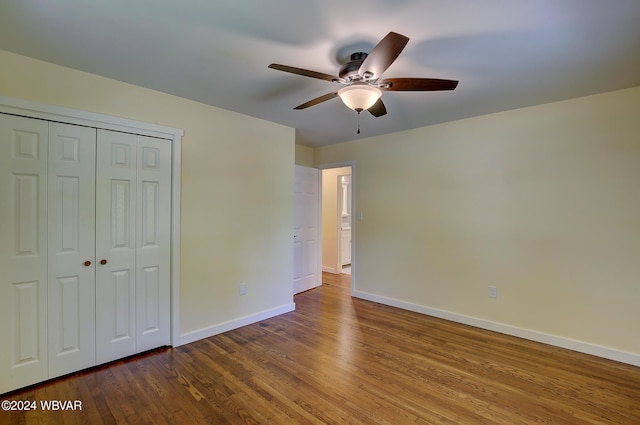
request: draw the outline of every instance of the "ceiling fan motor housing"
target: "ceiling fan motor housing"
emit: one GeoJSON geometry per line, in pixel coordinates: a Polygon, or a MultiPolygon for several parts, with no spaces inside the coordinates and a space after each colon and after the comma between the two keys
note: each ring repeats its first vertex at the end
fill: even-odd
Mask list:
{"type": "Polygon", "coordinates": [[[363,80],[363,76],[361,76],[358,72],[362,63],[366,58],[368,54],[364,52],[355,52],[350,57],[350,61],[341,66],[338,76],[343,80],[351,82],[355,82],[363,80]]]}

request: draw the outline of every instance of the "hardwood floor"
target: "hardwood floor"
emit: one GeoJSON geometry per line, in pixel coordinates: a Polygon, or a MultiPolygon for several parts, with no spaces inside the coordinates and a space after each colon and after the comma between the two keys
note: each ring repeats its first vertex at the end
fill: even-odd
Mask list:
{"type": "Polygon", "coordinates": [[[326,275],[322,287],[295,296],[296,311],[174,349],[161,349],[0,397],[16,401],[80,400],[82,411],[48,411],[0,412],[0,424],[367,424],[633,424],[640,424],[640,368],[457,324],[349,297],[349,275],[326,275]]]}

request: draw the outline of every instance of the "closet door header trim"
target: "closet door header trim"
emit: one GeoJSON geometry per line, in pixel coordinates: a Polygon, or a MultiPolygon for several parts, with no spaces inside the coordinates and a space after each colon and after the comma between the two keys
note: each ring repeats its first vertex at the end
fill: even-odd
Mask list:
{"type": "Polygon", "coordinates": [[[184,130],[165,126],[106,115],[57,106],[38,103],[20,99],[0,96],[0,112],[28,117],[79,125],[137,134],[154,137],[174,140],[184,135],[184,130]]]}

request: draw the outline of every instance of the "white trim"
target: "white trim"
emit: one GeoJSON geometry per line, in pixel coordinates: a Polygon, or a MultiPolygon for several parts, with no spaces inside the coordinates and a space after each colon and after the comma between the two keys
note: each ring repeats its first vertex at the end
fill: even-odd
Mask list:
{"type": "Polygon", "coordinates": [[[335,274],[339,274],[342,272],[332,267],[324,266],[322,266],[322,272],[325,272],[335,274]]]}
{"type": "Polygon", "coordinates": [[[172,233],[171,238],[172,242],[171,251],[171,322],[171,345],[175,347],[179,345],[180,327],[180,279],[181,271],[180,262],[181,254],[180,250],[181,242],[181,230],[180,226],[181,220],[181,143],[182,137],[176,134],[173,141],[172,164],[172,233]]]}
{"type": "Polygon", "coordinates": [[[181,140],[185,130],[106,115],[8,97],[0,96],[0,113],[4,113],[52,121],[124,132],[172,140],[172,223],[171,246],[171,344],[175,346],[179,340],[180,330],[180,232],[181,140]]]}
{"type": "Polygon", "coordinates": [[[193,342],[213,336],[235,329],[261,321],[287,313],[295,310],[295,303],[290,303],[272,309],[266,310],[253,314],[236,319],[211,326],[187,333],[181,336],[180,340],[178,345],[188,344],[193,342]]]}
{"type": "Polygon", "coordinates": [[[394,307],[480,328],[541,343],[563,348],[640,367],[640,355],[558,336],[504,324],[433,308],[360,291],[353,291],[352,296],[358,298],[394,307]]]}
{"type": "Polygon", "coordinates": [[[106,115],[51,105],[38,103],[20,99],[0,96],[0,112],[3,112],[15,115],[20,115],[47,120],[124,132],[134,133],[136,134],[174,140],[175,136],[184,136],[184,130],[165,126],[106,115]]]}
{"type": "MultiPolygon", "coordinates": [[[[351,167],[351,182],[352,188],[351,199],[352,203],[351,226],[351,276],[351,287],[350,289],[352,294],[356,293],[357,269],[356,252],[356,241],[357,221],[356,216],[358,212],[356,204],[357,177],[356,168],[356,160],[349,160],[340,162],[323,164],[318,165],[317,168],[321,170],[346,167],[351,167]]],[[[341,273],[341,270],[334,272],[337,273],[341,273]]],[[[319,215],[323,212],[320,210],[319,215]]],[[[321,202],[320,208],[322,208],[322,204],[321,202]]]]}

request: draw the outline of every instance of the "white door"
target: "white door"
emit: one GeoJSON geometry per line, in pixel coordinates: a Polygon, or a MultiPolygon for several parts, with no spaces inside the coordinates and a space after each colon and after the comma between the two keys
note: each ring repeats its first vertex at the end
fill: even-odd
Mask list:
{"type": "Polygon", "coordinates": [[[97,363],[102,363],[170,343],[170,271],[171,201],[171,141],[104,130],[98,130],[96,198],[96,289],[97,293],[96,316],[96,337],[97,363]]]}
{"type": "Polygon", "coordinates": [[[171,141],[167,140],[0,114],[0,394],[54,377],[170,343],[170,316],[171,160],[171,141]]]}
{"type": "Polygon", "coordinates": [[[46,189],[48,146],[48,122],[0,114],[0,342],[0,394],[48,378],[47,343],[47,193],[46,189]]]}
{"type": "Polygon", "coordinates": [[[48,211],[48,327],[49,377],[59,376],[95,365],[95,164],[96,130],[91,128],[57,123],[49,123],[48,211]]]}
{"type": "Polygon", "coordinates": [[[161,346],[170,344],[170,262],[171,214],[171,141],[149,137],[137,136],[137,187],[136,238],[136,331],[138,352],[161,346]]]}
{"type": "Polygon", "coordinates": [[[294,272],[293,277],[294,295],[321,285],[321,271],[319,231],[320,173],[318,169],[295,165],[294,194],[294,272]]]}
{"type": "Polygon", "coordinates": [[[136,219],[136,193],[137,189],[136,166],[137,162],[136,135],[103,130],[98,130],[96,170],[96,348],[96,360],[100,364],[136,353],[135,324],[136,235],[135,229],[136,219]]]}

